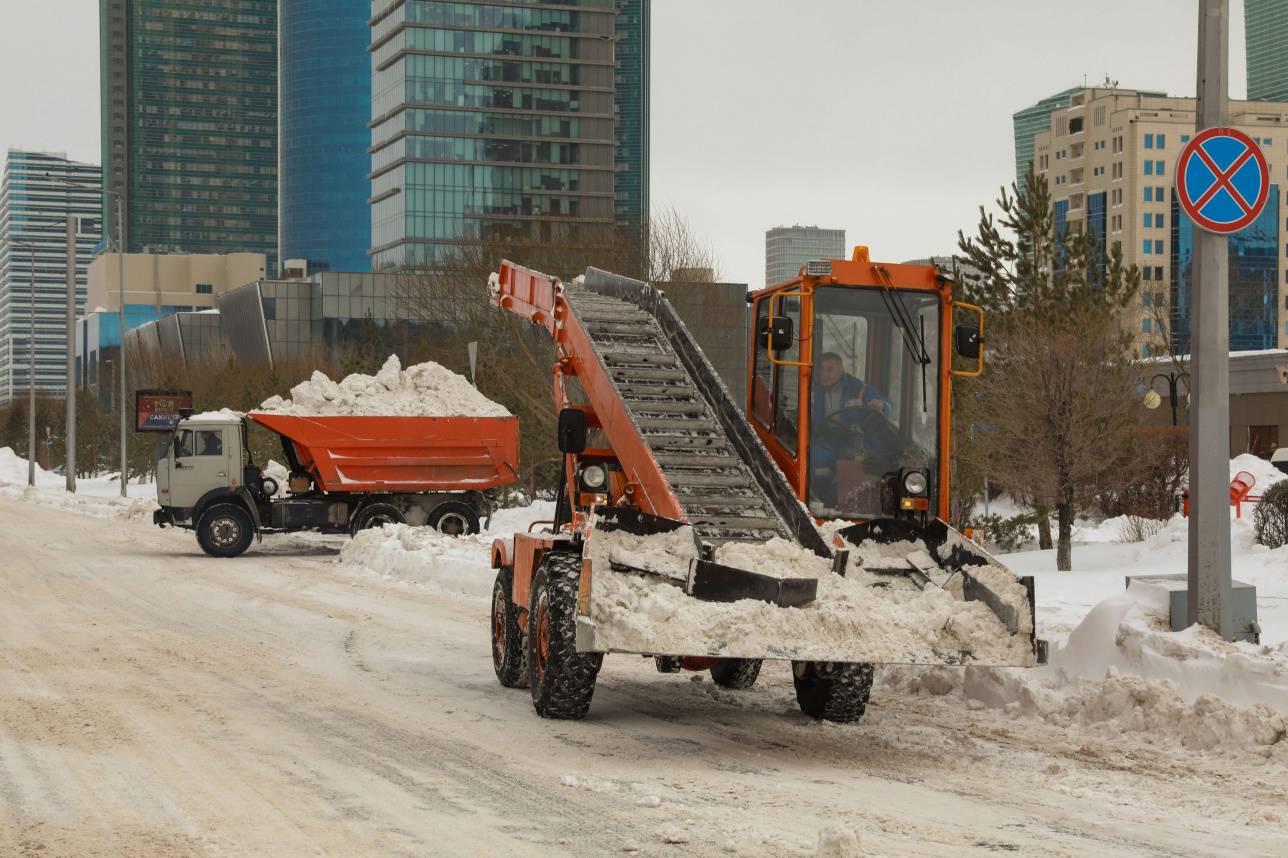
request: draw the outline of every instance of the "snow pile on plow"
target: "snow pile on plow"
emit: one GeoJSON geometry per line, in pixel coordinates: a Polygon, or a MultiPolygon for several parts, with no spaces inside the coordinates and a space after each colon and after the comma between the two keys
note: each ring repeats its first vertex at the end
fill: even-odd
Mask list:
{"type": "Polygon", "coordinates": [[[310,379],[291,388],[289,400],[276,395],[263,402],[259,411],[298,416],[416,416],[511,417],[507,409],[485,397],[462,376],[432,361],[414,365],[404,370],[397,356],[392,354],[375,376],[354,373],[337,383],[320,371],[315,371],[310,379]]]}
{"type": "MultiPolygon", "coordinates": [[[[1031,640],[1032,622],[1025,589],[1003,568],[983,572],[1006,586],[997,591],[1016,601],[1015,612],[1026,620],[1014,634],[986,602],[965,599],[963,575],[952,576],[941,586],[887,580],[863,567],[861,550],[851,555],[844,576],[833,573],[833,562],[778,537],[763,543],[728,542],[715,549],[713,563],[787,581],[809,581],[815,589],[813,600],[791,607],[751,598],[711,602],[691,596],[684,587],[698,553],[687,527],[669,533],[641,536],[617,530],[596,530],[585,544],[591,570],[589,614],[596,647],[609,651],[750,658],[940,664],[945,663],[1026,666],[1034,662],[1031,640]]],[[[896,546],[867,547],[871,555],[892,553],[896,546]]]]}

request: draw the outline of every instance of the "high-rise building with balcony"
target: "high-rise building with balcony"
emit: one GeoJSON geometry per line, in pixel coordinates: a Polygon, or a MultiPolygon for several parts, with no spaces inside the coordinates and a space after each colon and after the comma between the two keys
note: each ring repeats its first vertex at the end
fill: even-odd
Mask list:
{"type": "Polygon", "coordinates": [[[765,252],[766,264],[765,285],[769,286],[796,278],[803,263],[813,260],[847,259],[844,230],[795,225],[790,227],[775,227],[765,232],[765,252]]]}
{"type": "Polygon", "coordinates": [[[502,245],[509,241],[580,242],[609,232],[647,207],[647,82],[637,81],[628,100],[627,79],[647,74],[647,4],[602,0],[497,5],[483,2],[440,2],[436,0],[373,0],[371,8],[372,106],[371,202],[373,266],[380,269],[410,265],[435,265],[454,258],[462,245],[502,245]],[[619,74],[614,62],[619,51],[632,70],[619,74]],[[619,37],[640,40],[634,51],[616,44],[619,37]]]}
{"type": "Polygon", "coordinates": [[[1249,100],[1288,101],[1288,0],[1244,0],[1246,61],[1247,75],[1247,95],[1249,100]]]}
{"type": "Polygon", "coordinates": [[[34,317],[35,386],[37,394],[63,395],[66,379],[67,330],[68,216],[72,216],[76,257],[76,313],[84,311],[86,272],[94,247],[100,243],[101,194],[97,189],[102,179],[97,165],[74,162],[60,155],[9,150],[0,187],[0,404],[27,396],[33,347],[31,332],[34,317]],[[74,182],[87,187],[63,185],[59,180],[74,182]]]}
{"type": "MultiPolygon", "coordinates": [[[[101,62],[100,77],[103,169],[104,215],[109,226],[115,227],[116,193],[122,196],[125,211],[124,242],[130,252],[185,253],[264,252],[275,267],[277,250],[277,0],[100,0],[101,62]]],[[[122,230],[108,229],[114,240],[122,230]]]]}
{"type": "Polygon", "coordinates": [[[368,52],[370,0],[278,0],[280,151],[279,196],[279,245],[282,260],[307,259],[311,270],[362,271],[369,269],[370,223],[370,178],[371,60],[368,52]]]}
{"type": "MultiPolygon", "coordinates": [[[[1142,355],[1163,349],[1169,337],[1179,351],[1188,352],[1193,290],[1193,225],[1175,198],[1173,169],[1180,150],[1195,132],[1195,100],[1109,87],[1092,87],[1071,92],[1068,105],[1051,111],[1047,130],[1034,136],[1033,161],[1038,174],[1046,177],[1052,194],[1056,230],[1089,230],[1108,248],[1120,248],[1125,262],[1138,264],[1142,277],[1140,296],[1129,320],[1142,355]]],[[[1269,200],[1259,219],[1229,239],[1230,341],[1232,351],[1288,347],[1288,244],[1284,227],[1288,213],[1280,188],[1288,167],[1288,126],[1280,106],[1271,102],[1229,101],[1229,123],[1258,142],[1270,166],[1269,200]]]]}

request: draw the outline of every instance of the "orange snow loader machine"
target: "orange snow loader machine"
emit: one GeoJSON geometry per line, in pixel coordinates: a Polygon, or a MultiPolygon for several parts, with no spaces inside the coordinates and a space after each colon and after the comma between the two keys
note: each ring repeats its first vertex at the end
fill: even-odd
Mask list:
{"type": "Polygon", "coordinates": [[[766,658],[791,661],[798,705],[812,717],[843,722],[860,718],[868,701],[875,663],[1032,665],[1039,661],[1032,586],[947,525],[951,383],[982,372],[983,312],[952,299],[952,282],[931,266],[872,263],[860,246],[850,260],[811,262],[791,281],[751,293],[748,401],[740,410],[663,292],[647,283],[591,268],[570,284],[506,261],[488,284],[492,303],[547,329],[557,345],[553,381],[562,469],[554,519],[493,543],[492,643],[495,672],[503,686],[529,687],[537,714],[553,718],[585,717],[605,652],[651,655],[660,671],[707,670],[722,687],[749,688],[766,658]]]}

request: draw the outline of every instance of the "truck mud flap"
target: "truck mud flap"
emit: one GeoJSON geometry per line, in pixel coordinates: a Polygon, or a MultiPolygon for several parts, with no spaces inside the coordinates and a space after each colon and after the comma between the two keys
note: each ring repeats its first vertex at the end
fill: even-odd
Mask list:
{"type": "MultiPolygon", "coordinates": [[[[779,578],[717,563],[704,556],[695,538],[686,578],[680,578],[678,567],[671,576],[652,569],[615,562],[610,566],[614,571],[656,576],[666,579],[697,599],[714,602],[731,602],[743,599],[753,599],[784,607],[796,607],[813,602],[817,593],[817,580],[810,578],[779,578]]],[[[649,514],[633,508],[611,507],[596,509],[591,536],[593,542],[595,532],[610,533],[618,531],[641,537],[670,533],[690,526],[685,522],[649,514]]]]}

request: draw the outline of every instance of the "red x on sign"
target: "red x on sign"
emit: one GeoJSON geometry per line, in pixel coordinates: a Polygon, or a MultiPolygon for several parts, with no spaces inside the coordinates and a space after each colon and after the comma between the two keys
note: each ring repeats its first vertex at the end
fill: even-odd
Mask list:
{"type": "Polygon", "coordinates": [[[1183,148],[1175,169],[1178,202],[1194,223],[1206,230],[1223,234],[1236,232],[1248,226],[1258,217],[1265,205],[1269,189],[1269,168],[1257,142],[1236,129],[1221,127],[1208,129],[1198,134],[1183,148]]]}

